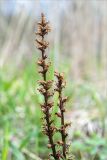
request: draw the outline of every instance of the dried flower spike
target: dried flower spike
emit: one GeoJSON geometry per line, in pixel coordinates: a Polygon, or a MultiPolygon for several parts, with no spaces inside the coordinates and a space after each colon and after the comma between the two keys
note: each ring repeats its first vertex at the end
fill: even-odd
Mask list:
{"type": "Polygon", "coordinates": [[[62,150],[63,156],[66,160],[67,156],[67,146],[66,139],[68,135],[66,131],[66,129],[69,125],[70,127],[70,123],[65,123],[64,114],[65,110],[65,106],[64,106],[66,101],[67,101],[68,98],[67,97],[63,97],[63,87],[64,89],[66,84],[64,80],[64,76],[61,72],[61,74],[57,72],[55,72],[55,75],[57,79],[55,91],[57,91],[59,95],[59,100],[58,105],[60,112],[56,113],[57,117],[59,117],[61,120],[61,126],[59,130],[58,130],[61,134],[62,141],[59,142],[61,142],[60,145],[62,146],[62,150]]]}
{"type": "Polygon", "coordinates": [[[70,123],[65,123],[64,114],[66,110],[65,109],[65,104],[68,99],[67,97],[63,97],[63,88],[65,88],[66,84],[64,80],[64,74],[56,72],[54,74],[57,79],[56,86],[54,90],[58,92],[59,96],[58,98],[59,100],[58,104],[59,110],[55,115],[58,117],[56,118],[60,118],[60,127],[58,128],[54,125],[52,117],[52,108],[54,104],[52,100],[49,98],[53,96],[53,92],[51,91],[53,83],[53,81],[51,80],[47,80],[47,73],[49,69],[51,63],[46,61],[48,57],[46,54],[46,49],[48,48],[49,44],[50,43],[45,40],[45,36],[50,32],[49,22],[47,22],[45,17],[43,13],[41,15],[41,20],[42,21],[38,22],[38,30],[36,34],[38,37],[39,35],[39,39],[36,39],[37,47],[39,51],[40,49],[41,54],[41,58],[39,59],[37,63],[40,68],[40,70],[38,71],[42,76],[42,80],[39,81],[40,88],[38,89],[41,94],[43,95],[44,99],[44,103],[40,105],[43,113],[43,119],[42,117],[43,123],[43,133],[48,137],[48,141],[49,141],[47,145],[48,148],[51,149],[52,153],[49,154],[50,158],[47,160],[51,160],[51,158],[55,160],[72,160],[72,158],[68,153],[68,145],[66,141],[66,139],[68,135],[67,130],[66,132],[68,126],[70,126],[70,123]],[[61,136],[61,140],[59,140],[56,142],[54,142],[54,134],[56,133],[59,132],[61,136]]]}
{"type": "Polygon", "coordinates": [[[50,65],[51,64],[47,62],[47,59],[46,50],[49,44],[49,42],[48,42],[44,39],[46,34],[50,31],[49,22],[47,22],[45,17],[43,13],[41,15],[41,20],[38,24],[38,32],[35,34],[39,36],[39,39],[36,39],[37,47],[40,51],[41,53],[41,57],[38,61],[38,66],[42,69],[38,72],[42,75],[42,79],[43,80],[39,81],[39,85],[42,86],[38,89],[41,94],[42,94],[44,98],[44,102],[45,103],[41,104],[41,108],[43,112],[44,116],[43,119],[45,122],[44,126],[43,127],[43,133],[48,136],[49,144],[46,146],[52,150],[52,153],[50,154],[55,160],[59,160],[59,154],[57,154],[56,148],[56,144],[54,143],[53,136],[55,132],[56,128],[53,124],[53,121],[51,117],[51,109],[53,105],[53,103],[50,99],[51,96],[53,96],[53,94],[50,90],[52,86],[53,81],[49,80],[47,80],[47,73],[50,65]]]}

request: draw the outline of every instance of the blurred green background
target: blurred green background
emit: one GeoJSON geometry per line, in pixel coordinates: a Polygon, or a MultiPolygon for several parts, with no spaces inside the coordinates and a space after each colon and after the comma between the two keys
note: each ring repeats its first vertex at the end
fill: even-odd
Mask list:
{"type": "MultiPolygon", "coordinates": [[[[45,0],[0,0],[0,160],[38,160],[47,158],[48,154],[48,149],[46,148],[47,142],[47,138],[42,133],[42,121],[41,119],[42,115],[41,110],[39,105],[42,101],[42,96],[37,92],[38,85],[37,81],[41,78],[37,71],[38,69],[36,63],[39,56],[39,53],[36,48],[35,43],[35,33],[37,26],[37,21],[39,20],[41,12],[45,13],[47,18],[50,21],[52,30],[50,34],[47,38],[50,42],[48,53],[52,63],[50,70],[49,78],[53,80],[53,71],[55,70],[64,71],[67,84],[65,91],[65,95],[69,96],[69,101],[66,106],[68,108],[65,116],[67,121],[71,121],[72,125],[69,129],[69,143],[71,143],[71,151],[75,156],[75,160],[107,160],[107,82],[107,49],[106,45],[107,41],[107,12],[106,14],[107,6],[107,1],[87,0],[67,0],[45,0]]],[[[54,95],[55,105],[57,101],[57,95],[54,95]]]]}

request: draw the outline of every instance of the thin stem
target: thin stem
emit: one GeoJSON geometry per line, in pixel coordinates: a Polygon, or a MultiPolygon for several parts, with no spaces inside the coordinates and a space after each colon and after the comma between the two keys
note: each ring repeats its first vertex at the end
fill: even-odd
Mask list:
{"type": "Polygon", "coordinates": [[[63,129],[61,130],[61,134],[63,145],[63,155],[66,159],[66,141],[65,130],[64,126],[65,122],[64,117],[64,113],[63,109],[64,107],[62,101],[62,87],[61,89],[62,85],[60,81],[59,82],[59,105],[61,116],[61,125],[63,129]]]}

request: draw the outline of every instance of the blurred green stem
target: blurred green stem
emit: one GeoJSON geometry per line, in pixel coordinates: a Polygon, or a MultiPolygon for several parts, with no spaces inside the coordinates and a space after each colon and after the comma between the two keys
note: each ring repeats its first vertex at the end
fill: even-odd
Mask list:
{"type": "Polygon", "coordinates": [[[36,155],[30,152],[26,149],[23,149],[23,153],[34,160],[43,160],[41,159],[36,155]]]}

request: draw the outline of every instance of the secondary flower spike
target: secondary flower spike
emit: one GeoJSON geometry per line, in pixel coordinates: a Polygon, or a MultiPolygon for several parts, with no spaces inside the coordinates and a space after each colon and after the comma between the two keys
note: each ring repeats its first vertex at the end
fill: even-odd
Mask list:
{"type": "Polygon", "coordinates": [[[56,113],[57,117],[60,118],[61,126],[58,130],[61,134],[61,138],[60,145],[62,146],[62,150],[63,156],[66,160],[67,158],[68,150],[67,145],[68,147],[66,140],[66,139],[68,135],[67,130],[66,132],[67,127],[71,125],[71,123],[65,123],[64,112],[66,111],[65,108],[65,104],[68,99],[67,97],[63,97],[63,89],[65,88],[66,84],[64,80],[64,76],[63,73],[61,73],[55,72],[54,75],[55,75],[57,80],[56,85],[55,91],[57,91],[59,96],[58,98],[59,102],[58,101],[59,112],[56,113]]]}

